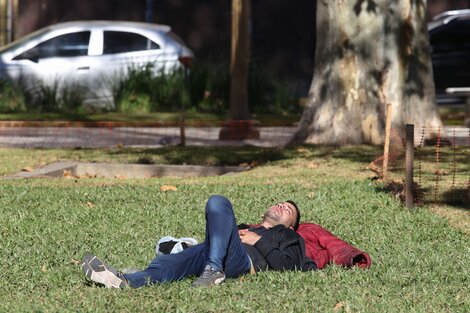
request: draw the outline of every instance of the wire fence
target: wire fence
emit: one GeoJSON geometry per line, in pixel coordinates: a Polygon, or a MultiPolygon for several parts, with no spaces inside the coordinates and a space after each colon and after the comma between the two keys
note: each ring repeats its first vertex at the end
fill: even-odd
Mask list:
{"type": "MultiPolygon", "coordinates": [[[[70,123],[71,122],[39,123],[0,122],[0,147],[31,148],[103,148],[120,146],[121,147],[147,147],[151,148],[178,145],[182,143],[191,146],[220,146],[224,145],[233,146],[251,145],[262,147],[277,147],[285,145],[296,130],[294,126],[271,127],[257,127],[259,134],[256,139],[230,140],[219,140],[221,130],[226,126],[221,123],[217,124],[211,121],[210,126],[200,123],[196,126],[184,127],[183,131],[180,126],[168,126],[156,124],[143,127],[133,126],[110,122],[70,123]]],[[[232,129],[235,136],[244,130],[244,125],[232,129]]]]}
{"type": "MultiPolygon", "coordinates": [[[[413,170],[413,182],[410,186],[415,205],[434,203],[441,203],[470,209],[470,128],[462,127],[436,127],[414,126],[414,134],[412,166],[413,170]]],[[[405,179],[405,146],[406,138],[400,136],[396,130],[392,130],[390,151],[388,167],[391,175],[386,179],[387,189],[393,192],[405,202],[405,187],[407,183],[405,179]]],[[[382,176],[384,156],[379,156],[368,167],[382,176]]]]}
{"type": "Polygon", "coordinates": [[[445,203],[451,205],[462,205],[466,207],[470,207],[470,128],[454,128],[447,130],[437,127],[418,127],[414,130],[417,132],[419,143],[415,148],[415,172],[414,179],[418,187],[415,191],[415,195],[419,201],[434,203],[445,203]],[[428,139],[431,134],[436,134],[428,139]]]}

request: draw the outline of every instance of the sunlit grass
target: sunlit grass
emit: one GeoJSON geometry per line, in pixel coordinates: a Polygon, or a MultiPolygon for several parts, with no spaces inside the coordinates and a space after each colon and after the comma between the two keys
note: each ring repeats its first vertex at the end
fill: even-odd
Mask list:
{"type": "MultiPolygon", "coordinates": [[[[206,159],[221,159],[230,154],[234,163],[258,159],[261,165],[248,172],[228,176],[200,178],[107,179],[52,179],[4,180],[0,181],[0,213],[1,257],[0,311],[69,311],[200,312],[327,312],[331,311],[368,312],[468,312],[470,301],[468,293],[469,277],[470,242],[467,235],[454,224],[424,208],[407,210],[389,194],[383,192],[381,186],[370,179],[372,173],[364,168],[382,149],[371,147],[347,147],[339,149],[324,147],[303,147],[282,151],[240,148],[232,150],[217,149],[146,150],[38,150],[0,149],[0,173],[13,172],[27,166],[68,158],[93,161],[132,162],[142,157],[152,157],[155,161],[171,163],[182,157],[197,154],[193,162],[204,164],[206,159]],[[81,274],[79,263],[83,253],[94,252],[119,269],[126,267],[143,267],[153,258],[155,242],[163,235],[190,236],[202,240],[204,236],[204,203],[211,194],[224,194],[232,200],[239,222],[257,222],[266,207],[276,201],[290,199],[297,201],[303,211],[303,220],[318,223],[372,256],[371,270],[348,269],[332,266],[317,272],[264,273],[232,280],[216,288],[196,289],[190,287],[192,279],[134,290],[109,290],[90,285],[81,274]],[[161,192],[161,185],[176,185],[177,192],[161,192]],[[6,160],[14,156],[13,160],[5,167],[6,160]]],[[[469,218],[464,213],[459,219],[469,218]]]]}

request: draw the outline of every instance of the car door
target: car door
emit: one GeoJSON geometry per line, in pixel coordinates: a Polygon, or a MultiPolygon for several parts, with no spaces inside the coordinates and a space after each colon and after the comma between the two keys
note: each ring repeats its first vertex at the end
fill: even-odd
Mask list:
{"type": "Polygon", "coordinates": [[[165,66],[165,59],[160,44],[153,40],[151,40],[145,36],[131,31],[113,30],[103,30],[103,43],[102,54],[98,63],[94,70],[94,75],[100,78],[101,83],[105,85],[109,96],[113,94],[113,90],[119,85],[121,81],[126,79],[130,69],[134,69],[138,70],[150,64],[153,71],[157,73],[165,66]]]}
{"type": "Polygon", "coordinates": [[[63,90],[63,88],[70,88],[83,89],[84,95],[88,94],[89,57],[88,53],[91,31],[79,31],[61,34],[40,42],[32,48],[27,50],[13,59],[15,61],[22,62],[21,71],[23,77],[31,82],[30,84],[36,88],[46,87],[58,90],[63,90]]]}

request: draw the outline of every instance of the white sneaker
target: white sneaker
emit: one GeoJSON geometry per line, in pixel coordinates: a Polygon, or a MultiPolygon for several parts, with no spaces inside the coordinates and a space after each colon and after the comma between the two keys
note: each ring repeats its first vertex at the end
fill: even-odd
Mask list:
{"type": "Polygon", "coordinates": [[[93,255],[86,255],[83,257],[82,268],[83,272],[85,276],[94,282],[103,285],[107,288],[123,288],[129,285],[128,284],[124,277],[115,269],[105,263],[97,257],[93,255]]]}

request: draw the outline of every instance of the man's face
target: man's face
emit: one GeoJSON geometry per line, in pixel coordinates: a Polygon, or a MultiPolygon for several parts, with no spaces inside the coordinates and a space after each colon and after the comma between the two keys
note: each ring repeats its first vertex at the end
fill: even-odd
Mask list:
{"type": "Polygon", "coordinates": [[[273,224],[273,226],[281,224],[291,229],[295,224],[297,216],[297,212],[295,208],[291,203],[285,202],[281,202],[271,207],[265,212],[264,216],[264,220],[266,220],[273,224]]]}

